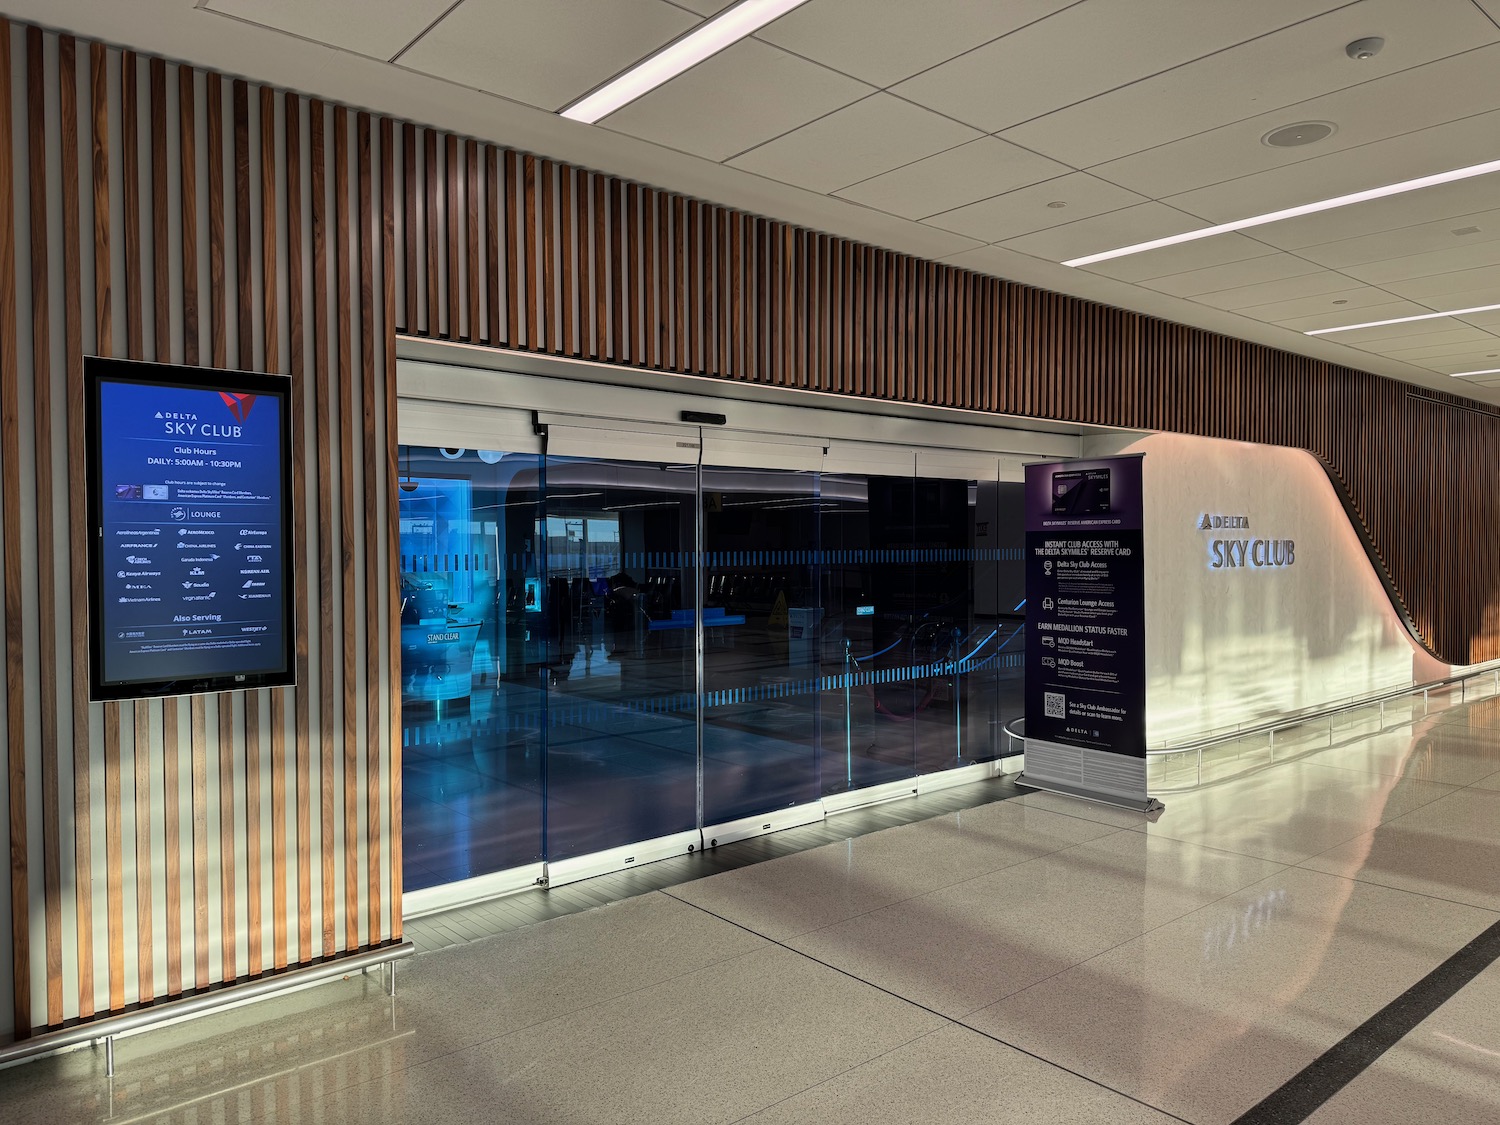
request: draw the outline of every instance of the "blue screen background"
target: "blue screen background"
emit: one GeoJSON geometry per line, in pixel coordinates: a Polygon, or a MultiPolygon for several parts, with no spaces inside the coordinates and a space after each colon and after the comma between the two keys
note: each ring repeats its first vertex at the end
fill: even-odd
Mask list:
{"type": "Polygon", "coordinates": [[[101,570],[99,618],[103,681],[108,685],[255,675],[283,671],[286,662],[285,573],[280,398],[272,395],[254,396],[252,401],[210,390],[103,380],[100,384],[100,474],[101,570]]]}

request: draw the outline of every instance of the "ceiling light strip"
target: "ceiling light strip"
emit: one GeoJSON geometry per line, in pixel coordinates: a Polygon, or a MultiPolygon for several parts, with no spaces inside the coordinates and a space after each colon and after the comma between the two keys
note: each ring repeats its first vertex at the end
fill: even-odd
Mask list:
{"type": "Polygon", "coordinates": [[[1436,312],[1307,331],[1303,334],[1313,336],[1352,331],[1360,329],[1436,319],[1461,316],[1478,313],[1500,310],[1500,303],[1481,306],[1436,312]]]}
{"type": "Polygon", "coordinates": [[[1500,374],[1500,368],[1487,369],[1456,373],[1451,373],[1451,377],[1463,377],[1500,374]]]}
{"type": "Polygon", "coordinates": [[[1500,159],[1480,164],[1383,186],[1170,236],[1064,261],[1064,266],[1079,267],[1161,248],[1269,224],[1293,218],[1325,211],[1500,171],[1500,159]]]}
{"type": "Polygon", "coordinates": [[[598,89],[559,111],[561,116],[589,124],[596,122],[758,30],[788,12],[804,4],[808,0],[743,0],[652,55],[598,89]]]}

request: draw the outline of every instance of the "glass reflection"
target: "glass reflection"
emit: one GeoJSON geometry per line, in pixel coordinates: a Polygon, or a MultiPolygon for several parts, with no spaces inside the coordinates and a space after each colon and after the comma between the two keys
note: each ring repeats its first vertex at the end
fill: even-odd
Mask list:
{"type": "Polygon", "coordinates": [[[403,447],[400,501],[406,886],[416,889],[536,862],[575,857],[993,758],[1004,751],[1003,723],[1020,714],[1023,603],[1021,486],[919,475],[915,458],[903,473],[862,474],[723,467],[403,447]],[[703,640],[701,693],[696,645],[700,625],[703,640]]]}

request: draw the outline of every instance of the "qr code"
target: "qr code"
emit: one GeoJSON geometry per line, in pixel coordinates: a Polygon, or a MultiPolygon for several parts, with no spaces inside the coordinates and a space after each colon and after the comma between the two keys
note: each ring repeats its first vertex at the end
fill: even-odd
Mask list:
{"type": "Polygon", "coordinates": [[[1054,692],[1044,692],[1044,713],[1047,718],[1062,719],[1066,717],[1065,706],[1065,694],[1054,692]]]}

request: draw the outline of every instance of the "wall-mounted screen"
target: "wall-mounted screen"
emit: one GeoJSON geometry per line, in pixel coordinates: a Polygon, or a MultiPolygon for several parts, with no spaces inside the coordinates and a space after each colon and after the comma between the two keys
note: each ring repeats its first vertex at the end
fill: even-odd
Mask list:
{"type": "Polygon", "coordinates": [[[90,607],[91,699],[112,700],[285,685],[294,682],[294,618],[291,600],[292,529],[291,500],[290,382],[287,377],[87,357],[85,364],[90,607]]]}

